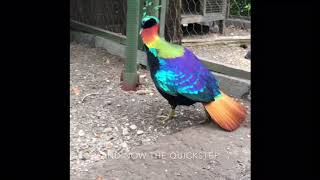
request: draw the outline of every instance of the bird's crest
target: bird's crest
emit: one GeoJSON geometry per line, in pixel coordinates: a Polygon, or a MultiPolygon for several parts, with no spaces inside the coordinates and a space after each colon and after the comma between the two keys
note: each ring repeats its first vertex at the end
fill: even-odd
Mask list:
{"type": "Polygon", "coordinates": [[[153,16],[150,16],[147,15],[147,14],[149,10],[149,13],[153,11],[158,11],[161,7],[161,5],[158,5],[152,8],[153,3],[152,0],[145,0],[143,10],[143,14],[142,19],[147,18],[149,17],[150,20],[150,17],[151,17],[155,18],[159,24],[159,19],[153,16]],[[150,9],[151,8],[153,9],[150,9]]]}

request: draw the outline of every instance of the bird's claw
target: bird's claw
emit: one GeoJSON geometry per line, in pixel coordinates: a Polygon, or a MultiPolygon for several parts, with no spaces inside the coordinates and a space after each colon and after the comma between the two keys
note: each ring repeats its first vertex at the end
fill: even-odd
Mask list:
{"type": "Polygon", "coordinates": [[[173,119],[168,116],[164,116],[164,118],[159,121],[162,122],[164,124],[171,119],[173,119]]]}
{"type": "Polygon", "coordinates": [[[166,116],[162,116],[164,115],[157,116],[158,118],[162,118],[160,121],[164,124],[165,123],[169,120],[173,119],[173,118],[177,117],[177,116],[174,111],[172,111],[166,116]]]}

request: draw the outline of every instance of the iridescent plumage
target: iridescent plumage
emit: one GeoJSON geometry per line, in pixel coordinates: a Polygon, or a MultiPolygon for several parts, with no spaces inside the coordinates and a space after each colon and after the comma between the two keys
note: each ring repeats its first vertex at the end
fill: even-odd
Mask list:
{"type": "Polygon", "coordinates": [[[216,80],[212,74],[193,54],[188,49],[184,49],[183,56],[178,57],[169,59],[165,59],[158,55],[159,63],[159,70],[155,72],[155,81],[156,85],[166,92],[172,95],[177,95],[179,94],[189,98],[194,101],[203,102],[209,102],[213,100],[215,96],[221,95],[220,94],[219,88],[216,80]]]}
{"type": "Polygon", "coordinates": [[[141,36],[147,50],[148,61],[152,78],[159,92],[167,99],[173,110],[174,110],[177,105],[191,105],[197,102],[203,103],[211,117],[215,117],[219,125],[225,129],[229,130],[233,130],[238,127],[244,116],[244,109],[235,102],[220,91],[217,81],[213,75],[190,50],[181,46],[169,43],[158,36],[159,21],[156,17],[148,16],[143,19],[141,36]],[[215,111],[214,109],[220,109],[220,112],[215,111]]]}

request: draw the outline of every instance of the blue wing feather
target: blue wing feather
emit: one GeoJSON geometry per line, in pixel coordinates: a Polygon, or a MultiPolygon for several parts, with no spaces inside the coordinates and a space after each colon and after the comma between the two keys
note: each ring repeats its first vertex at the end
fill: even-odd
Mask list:
{"type": "Polygon", "coordinates": [[[201,62],[192,52],[185,48],[184,55],[173,59],[163,59],[159,56],[159,70],[155,74],[155,83],[158,88],[160,88],[167,93],[174,96],[181,95],[186,97],[194,101],[201,102],[209,102],[213,100],[216,96],[220,95],[219,87],[217,81],[213,75],[201,62]]]}

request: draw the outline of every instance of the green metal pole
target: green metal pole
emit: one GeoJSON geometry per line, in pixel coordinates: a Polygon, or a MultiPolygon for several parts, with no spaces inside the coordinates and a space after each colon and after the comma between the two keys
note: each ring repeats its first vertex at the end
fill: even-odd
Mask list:
{"type": "MultiPolygon", "coordinates": [[[[138,26],[140,26],[142,20],[143,14],[143,8],[145,0],[140,0],[140,4],[139,15],[139,21],[136,23],[140,25],[138,26]]],[[[138,40],[138,49],[140,50],[144,50],[143,43],[141,37],[139,37],[138,40]]]]}
{"type": "Polygon", "coordinates": [[[126,45],[127,43],[126,50],[126,59],[125,63],[124,80],[122,88],[124,90],[135,90],[137,86],[138,81],[137,68],[137,60],[138,38],[138,30],[139,22],[138,24],[139,18],[140,0],[128,0],[127,3],[127,22],[126,45]]]}

